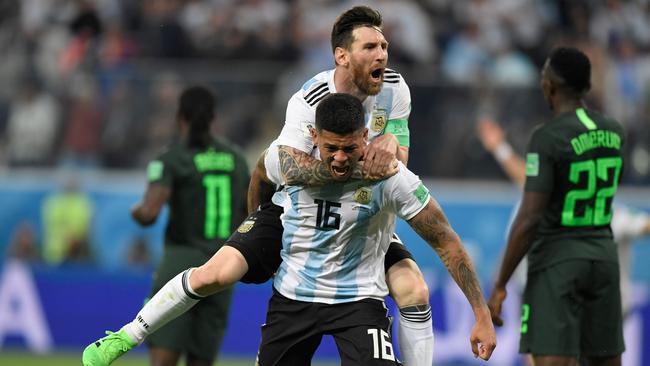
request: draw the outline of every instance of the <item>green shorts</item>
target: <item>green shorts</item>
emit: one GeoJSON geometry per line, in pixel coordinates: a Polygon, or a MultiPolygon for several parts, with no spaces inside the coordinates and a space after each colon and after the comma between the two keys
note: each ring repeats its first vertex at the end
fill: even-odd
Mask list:
{"type": "MultiPolygon", "coordinates": [[[[167,349],[185,354],[189,354],[197,358],[211,362],[217,358],[219,350],[227,324],[232,293],[230,289],[203,299],[188,311],[172,321],[149,336],[146,342],[149,347],[155,347],[167,349]]],[[[168,281],[179,273],[191,267],[198,267],[210,259],[198,249],[167,245],[165,251],[162,262],[156,271],[153,288],[150,297],[154,294],[168,281]]]]}
{"type": "Polygon", "coordinates": [[[523,299],[520,349],[520,353],[530,353],[534,355],[547,355],[576,357],[581,356],[603,357],[619,355],[624,351],[621,302],[618,263],[588,260],[568,260],[529,274],[523,299]]]}

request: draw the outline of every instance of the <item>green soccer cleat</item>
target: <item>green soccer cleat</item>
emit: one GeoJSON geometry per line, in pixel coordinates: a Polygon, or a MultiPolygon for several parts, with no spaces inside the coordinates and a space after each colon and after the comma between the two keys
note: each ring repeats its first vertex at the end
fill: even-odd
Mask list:
{"type": "Polygon", "coordinates": [[[116,359],[120,357],[138,344],[131,340],[129,336],[122,330],[115,333],[110,331],[106,331],[107,336],[100,339],[87,346],[84,350],[82,360],[84,366],[107,366],[113,363],[116,359]]]}

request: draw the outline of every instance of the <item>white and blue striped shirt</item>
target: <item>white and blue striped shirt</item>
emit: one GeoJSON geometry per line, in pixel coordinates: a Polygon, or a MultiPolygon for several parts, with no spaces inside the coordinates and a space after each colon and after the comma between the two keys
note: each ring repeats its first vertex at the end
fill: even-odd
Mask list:
{"type": "Polygon", "coordinates": [[[284,207],[284,213],[281,217],[284,228],[282,257],[283,261],[274,279],[274,287],[284,296],[295,300],[333,304],[360,300],[366,298],[382,299],[388,294],[384,271],[384,257],[390,243],[395,224],[395,214],[408,221],[425,207],[429,200],[429,193],[418,177],[401,164],[399,173],[388,179],[368,185],[358,181],[330,185],[325,187],[304,187],[290,186],[277,193],[273,200],[284,207]]]}

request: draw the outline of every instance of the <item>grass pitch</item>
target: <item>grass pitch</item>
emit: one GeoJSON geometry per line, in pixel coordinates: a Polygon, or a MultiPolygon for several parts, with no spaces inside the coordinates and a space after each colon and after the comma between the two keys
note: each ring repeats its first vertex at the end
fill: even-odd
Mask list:
{"type": "MultiPolygon", "coordinates": [[[[66,366],[81,365],[81,352],[75,353],[71,352],[42,355],[38,355],[22,352],[2,350],[0,353],[0,365],[7,366],[66,366]]],[[[116,366],[149,366],[147,355],[143,353],[138,354],[128,354],[117,360],[113,365],[116,366]]],[[[221,359],[213,365],[218,366],[249,366],[254,365],[254,359],[221,359]]],[[[339,364],[332,362],[314,362],[312,366],[333,366],[339,364]]]]}

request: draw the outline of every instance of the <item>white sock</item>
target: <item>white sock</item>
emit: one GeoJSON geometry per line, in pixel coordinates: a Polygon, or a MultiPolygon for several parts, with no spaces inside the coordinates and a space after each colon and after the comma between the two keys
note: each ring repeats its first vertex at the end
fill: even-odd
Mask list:
{"type": "Polygon", "coordinates": [[[189,284],[189,277],[194,268],[189,269],[180,273],[165,284],[142,308],[133,321],[125,325],[122,329],[134,340],[139,344],[143,342],[146,337],[170,321],[188,310],[196,304],[202,297],[195,293],[191,288],[189,284]]]}
{"type": "Polygon", "coordinates": [[[398,328],[399,345],[404,366],[431,366],[433,362],[433,355],[434,339],[431,316],[431,309],[429,304],[404,307],[400,309],[400,318],[398,328]]]}

